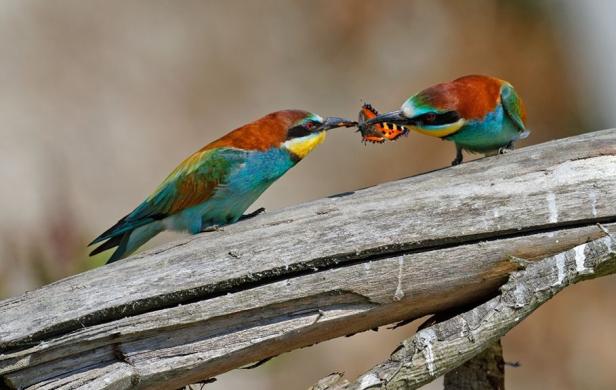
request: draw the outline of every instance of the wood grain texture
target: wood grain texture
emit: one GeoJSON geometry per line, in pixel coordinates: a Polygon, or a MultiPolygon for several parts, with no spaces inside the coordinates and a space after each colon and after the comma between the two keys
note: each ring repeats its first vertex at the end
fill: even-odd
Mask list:
{"type": "Polygon", "coordinates": [[[320,341],[443,310],[489,297],[516,267],[508,259],[509,255],[535,260],[568,249],[606,234],[595,223],[616,224],[616,130],[607,130],[538,145],[510,153],[288,208],[225,227],[224,231],[202,234],[66,279],[0,303],[0,376],[12,387],[52,388],[68,378],[76,385],[108,379],[118,388],[168,388],[206,379],[242,365],[320,341]]]}
{"type": "MultiPolygon", "coordinates": [[[[402,389],[409,390],[416,389],[445,373],[445,385],[448,385],[447,376],[455,369],[489,348],[510,330],[539,307],[565,288],[581,281],[616,273],[616,240],[610,235],[529,264],[526,269],[512,273],[507,283],[502,286],[497,296],[471,309],[418,331],[416,335],[406,340],[384,361],[351,382],[343,378],[341,374],[333,374],[321,380],[311,388],[322,390],[356,390],[379,389],[387,390],[402,389]]],[[[466,382],[455,388],[473,389],[478,388],[502,388],[502,379],[497,372],[494,378],[459,378],[466,382]]],[[[495,366],[492,371],[500,371],[495,366]]],[[[499,365],[502,361],[491,364],[499,365]]]]}

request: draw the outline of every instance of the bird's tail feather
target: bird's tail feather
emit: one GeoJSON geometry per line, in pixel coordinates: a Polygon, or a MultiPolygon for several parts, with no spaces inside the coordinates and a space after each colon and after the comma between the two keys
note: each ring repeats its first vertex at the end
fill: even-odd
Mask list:
{"type": "Polygon", "coordinates": [[[165,229],[162,222],[158,221],[154,221],[146,225],[140,226],[132,230],[122,232],[109,238],[109,239],[90,253],[90,256],[92,256],[112,248],[117,247],[117,248],[107,262],[108,264],[124,258],[130,255],[146,242],[165,229]]]}
{"type": "Polygon", "coordinates": [[[87,245],[90,246],[96,244],[103,241],[108,240],[114,237],[122,235],[122,233],[129,233],[134,230],[141,226],[146,225],[156,220],[155,219],[149,218],[144,218],[133,220],[128,220],[130,214],[120,220],[115,224],[97,237],[91,242],[87,245]]]}
{"type": "Polygon", "coordinates": [[[114,262],[130,255],[133,251],[138,248],[134,248],[130,253],[128,250],[128,244],[132,231],[131,232],[125,233],[119,236],[120,238],[119,242],[116,249],[111,256],[107,261],[107,264],[114,262]]]}
{"type": "Polygon", "coordinates": [[[130,233],[126,234],[120,234],[112,237],[96,248],[90,252],[89,256],[93,256],[98,254],[102,252],[120,245],[120,243],[122,239],[125,235],[129,235],[130,233]]]}

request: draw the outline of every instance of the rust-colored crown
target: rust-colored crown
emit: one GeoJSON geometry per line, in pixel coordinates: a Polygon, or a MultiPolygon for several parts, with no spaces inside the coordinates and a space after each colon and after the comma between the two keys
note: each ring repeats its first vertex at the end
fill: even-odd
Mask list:
{"type": "Polygon", "coordinates": [[[201,151],[222,147],[232,147],[247,150],[259,150],[263,151],[275,147],[279,147],[281,143],[285,141],[288,128],[295,122],[309,115],[308,111],[288,109],[274,112],[238,128],[232,131],[202,148],[201,151]]]}

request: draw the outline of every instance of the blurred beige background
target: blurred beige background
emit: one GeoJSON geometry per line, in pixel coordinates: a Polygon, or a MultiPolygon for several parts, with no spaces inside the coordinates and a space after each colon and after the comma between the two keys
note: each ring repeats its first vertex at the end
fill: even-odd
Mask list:
{"type": "MultiPolygon", "coordinates": [[[[10,296],[103,263],[108,255],[87,259],[86,243],[138,204],[184,157],[230,130],[276,109],[302,108],[324,115],[355,116],[363,99],[384,111],[397,108],[405,98],[428,85],[472,73],[492,74],[512,82],[527,102],[531,135],[526,145],[612,126],[616,123],[615,28],[616,3],[605,1],[362,1],[358,0],[314,1],[82,1],[78,0],[44,1],[6,0],[0,3],[0,282],[0,297],[10,296]]],[[[605,278],[568,289],[514,330],[504,340],[506,361],[520,361],[521,367],[507,369],[508,387],[514,389],[616,389],[616,335],[615,278],[605,278]]],[[[351,130],[336,130],[320,148],[266,192],[253,206],[273,209],[446,166],[454,156],[453,144],[415,134],[396,143],[364,146],[351,130]]],[[[336,340],[286,354],[254,370],[237,370],[222,376],[207,389],[301,389],[336,369],[355,376],[388,354],[402,338],[414,333],[413,325],[394,331],[382,330],[336,340]]],[[[174,238],[168,233],[156,242],[174,238]]]]}

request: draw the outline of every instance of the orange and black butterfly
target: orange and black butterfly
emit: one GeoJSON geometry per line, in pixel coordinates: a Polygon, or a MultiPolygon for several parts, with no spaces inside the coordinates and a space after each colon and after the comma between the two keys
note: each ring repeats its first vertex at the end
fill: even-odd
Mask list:
{"type": "Polygon", "coordinates": [[[364,122],[377,116],[379,112],[368,103],[364,103],[359,113],[359,128],[362,135],[362,142],[381,143],[385,142],[385,140],[393,141],[398,139],[401,135],[408,135],[409,130],[406,127],[391,123],[381,123],[370,126],[361,126],[364,122]]]}

